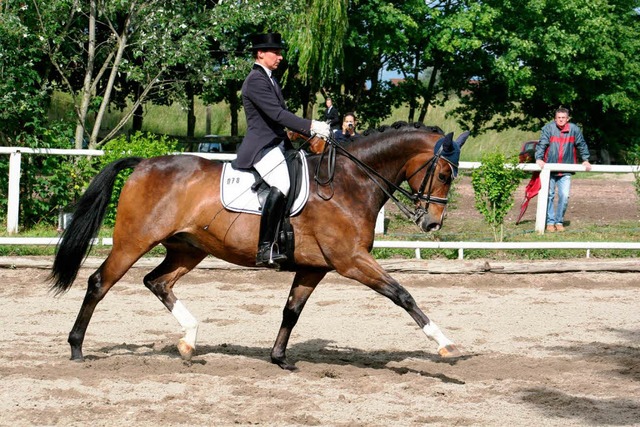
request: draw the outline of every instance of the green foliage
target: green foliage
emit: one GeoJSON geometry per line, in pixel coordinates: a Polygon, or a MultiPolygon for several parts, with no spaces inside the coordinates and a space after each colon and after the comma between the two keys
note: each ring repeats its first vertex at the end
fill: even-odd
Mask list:
{"type": "Polygon", "coordinates": [[[39,74],[36,69],[42,54],[38,46],[38,40],[29,30],[27,26],[19,19],[19,8],[17,4],[1,5],[0,12],[0,145],[30,145],[25,140],[29,135],[38,134],[46,125],[45,121],[46,117],[45,110],[48,97],[48,86],[39,74]]]}
{"type": "MultiPolygon", "coordinates": [[[[640,168],[640,145],[636,144],[629,148],[625,155],[627,163],[630,165],[633,165],[640,168]]],[[[640,199],[640,171],[636,171],[634,174],[634,187],[637,195],[640,199]]]]}
{"type": "MultiPolygon", "coordinates": [[[[99,158],[99,169],[104,168],[108,164],[116,160],[127,157],[145,157],[147,158],[175,153],[180,151],[177,141],[171,139],[164,135],[160,136],[141,132],[137,132],[129,137],[121,136],[106,143],[104,147],[104,155],[99,158]]],[[[111,201],[105,216],[104,224],[108,226],[114,225],[115,221],[118,200],[122,187],[131,173],[131,169],[121,172],[118,176],[115,183],[111,201]]]]}
{"type": "Polygon", "coordinates": [[[613,153],[623,147],[638,143],[640,136],[640,87],[637,83],[640,79],[640,40],[637,36],[640,30],[637,0],[594,0],[586,7],[584,1],[572,0],[561,2],[516,2],[500,0],[489,0],[468,8],[469,19],[448,21],[445,26],[450,32],[461,35],[469,41],[468,47],[451,45],[459,53],[455,63],[460,65],[458,72],[443,77],[451,82],[451,87],[461,88],[461,84],[466,80],[468,89],[457,112],[458,119],[475,129],[485,128],[502,129],[518,126],[527,129],[539,129],[542,123],[552,118],[554,109],[562,105],[571,109],[574,122],[583,125],[585,136],[591,148],[607,148],[613,153]],[[482,43],[482,49],[472,49],[475,38],[482,43]]]}
{"type": "Polygon", "coordinates": [[[506,165],[506,160],[504,155],[500,153],[489,153],[483,156],[481,166],[472,172],[472,182],[475,198],[475,207],[483,216],[492,229],[495,241],[502,241],[504,236],[503,224],[505,217],[514,204],[514,193],[525,174],[521,169],[511,166],[517,164],[517,159],[514,157],[510,159],[510,165],[506,165]]]}

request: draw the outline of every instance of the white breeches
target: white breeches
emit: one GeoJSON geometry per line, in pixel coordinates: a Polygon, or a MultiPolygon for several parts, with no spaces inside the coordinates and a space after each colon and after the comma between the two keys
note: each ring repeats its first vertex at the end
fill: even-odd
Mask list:
{"type": "Polygon", "coordinates": [[[261,160],[253,166],[269,185],[277,188],[286,196],[288,195],[290,188],[290,184],[288,168],[284,156],[281,146],[280,145],[270,150],[261,160]]]}

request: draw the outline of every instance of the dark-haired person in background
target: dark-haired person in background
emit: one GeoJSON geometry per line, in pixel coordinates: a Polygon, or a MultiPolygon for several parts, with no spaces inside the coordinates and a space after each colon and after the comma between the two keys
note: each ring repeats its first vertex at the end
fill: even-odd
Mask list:
{"type": "Polygon", "coordinates": [[[356,129],[357,123],[355,115],[353,112],[347,112],[344,116],[342,125],[342,129],[336,131],[334,134],[335,139],[340,142],[346,142],[350,141],[359,136],[359,134],[356,129]]]}

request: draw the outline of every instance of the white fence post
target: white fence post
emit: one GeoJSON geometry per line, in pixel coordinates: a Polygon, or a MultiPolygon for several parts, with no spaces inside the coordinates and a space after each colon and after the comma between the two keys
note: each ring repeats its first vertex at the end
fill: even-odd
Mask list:
{"type": "Polygon", "coordinates": [[[541,187],[538,194],[537,199],[536,220],[535,227],[535,231],[539,234],[544,234],[546,223],[546,216],[548,200],[549,189],[550,175],[550,170],[545,168],[546,169],[541,170],[540,175],[541,187]]]}
{"type": "Polygon", "coordinates": [[[17,233],[19,228],[19,209],[20,187],[21,159],[21,151],[16,151],[11,153],[10,152],[9,173],[8,198],[7,211],[7,233],[12,234],[17,233]]]}

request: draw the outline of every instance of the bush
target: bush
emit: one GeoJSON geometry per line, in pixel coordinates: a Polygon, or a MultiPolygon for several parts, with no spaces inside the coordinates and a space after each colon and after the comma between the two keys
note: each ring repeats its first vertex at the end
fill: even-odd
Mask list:
{"type": "MultiPolygon", "coordinates": [[[[472,172],[472,184],[475,195],[475,207],[483,216],[486,222],[492,229],[495,241],[503,241],[504,233],[503,223],[505,217],[514,204],[514,193],[520,182],[525,176],[524,171],[516,167],[509,166],[503,154],[494,152],[482,156],[481,166],[472,172]]],[[[508,159],[512,166],[518,164],[517,157],[508,159]]]]}
{"type": "MultiPolygon", "coordinates": [[[[632,145],[626,153],[625,157],[627,164],[635,166],[640,166],[640,145],[632,145]]],[[[634,187],[637,195],[640,199],[640,172],[634,172],[634,187]]]]}

